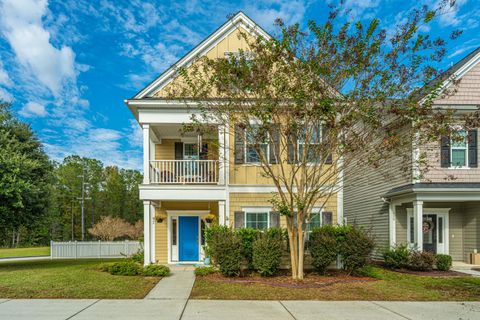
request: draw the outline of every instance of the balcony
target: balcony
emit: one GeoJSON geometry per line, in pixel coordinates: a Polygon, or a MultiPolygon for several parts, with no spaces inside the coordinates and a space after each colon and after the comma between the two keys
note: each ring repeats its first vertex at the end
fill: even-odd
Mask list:
{"type": "Polygon", "coordinates": [[[150,184],[219,184],[219,164],[218,160],[151,160],[149,167],[150,184]]]}

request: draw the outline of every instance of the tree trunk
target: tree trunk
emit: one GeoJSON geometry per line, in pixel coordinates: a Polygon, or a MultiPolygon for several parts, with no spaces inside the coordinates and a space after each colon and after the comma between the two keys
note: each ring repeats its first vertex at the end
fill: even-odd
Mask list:
{"type": "Polygon", "coordinates": [[[17,232],[16,245],[17,248],[19,243],[20,237],[20,227],[17,232]]]}
{"type": "Polygon", "coordinates": [[[302,229],[302,225],[303,224],[299,223],[298,232],[298,240],[299,244],[298,253],[298,279],[304,279],[304,234],[302,229]]]}

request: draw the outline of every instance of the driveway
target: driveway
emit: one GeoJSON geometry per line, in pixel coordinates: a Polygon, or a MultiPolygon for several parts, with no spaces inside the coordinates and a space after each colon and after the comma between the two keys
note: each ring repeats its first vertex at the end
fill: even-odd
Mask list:
{"type": "Polygon", "coordinates": [[[118,320],[129,319],[239,319],[330,319],[366,319],[370,320],[399,319],[420,319],[451,320],[456,319],[469,320],[480,319],[480,302],[377,302],[355,301],[330,302],[324,301],[252,301],[157,299],[128,300],[0,300],[0,319],[60,319],[114,319],[118,320]]]}

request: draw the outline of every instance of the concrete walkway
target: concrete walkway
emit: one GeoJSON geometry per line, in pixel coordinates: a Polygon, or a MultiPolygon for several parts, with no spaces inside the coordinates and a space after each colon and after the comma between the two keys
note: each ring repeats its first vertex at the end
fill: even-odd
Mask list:
{"type": "Polygon", "coordinates": [[[46,260],[50,259],[50,256],[29,256],[27,257],[16,257],[0,258],[0,263],[3,262],[12,262],[23,261],[42,260],[46,260]]]}
{"type": "Polygon", "coordinates": [[[192,300],[170,299],[115,300],[0,300],[0,319],[24,320],[29,319],[48,320],[110,319],[120,320],[133,319],[139,320],[164,319],[245,319],[295,319],[302,320],[317,319],[340,320],[355,319],[382,320],[386,319],[437,320],[469,320],[480,319],[480,302],[388,302],[340,301],[336,302],[320,301],[252,301],[192,300]]]}
{"type": "Polygon", "coordinates": [[[146,299],[188,300],[195,281],[194,266],[169,266],[171,271],[171,275],[167,277],[163,278],[158,283],[150,292],[145,298],[146,299]]]}

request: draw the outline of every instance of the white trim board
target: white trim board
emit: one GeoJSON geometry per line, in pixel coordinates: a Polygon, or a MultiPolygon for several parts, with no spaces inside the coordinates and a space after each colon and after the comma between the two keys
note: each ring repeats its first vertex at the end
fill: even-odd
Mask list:
{"type": "Polygon", "coordinates": [[[178,67],[185,67],[191,64],[194,60],[196,58],[203,55],[234,31],[241,25],[247,32],[253,33],[254,32],[260,35],[266,39],[272,38],[252,20],[242,12],[238,12],[235,16],[230,19],[222,26],[214,32],[201,43],[167,70],[135,96],[134,99],[141,99],[152,95],[172,81],[178,67]]]}

